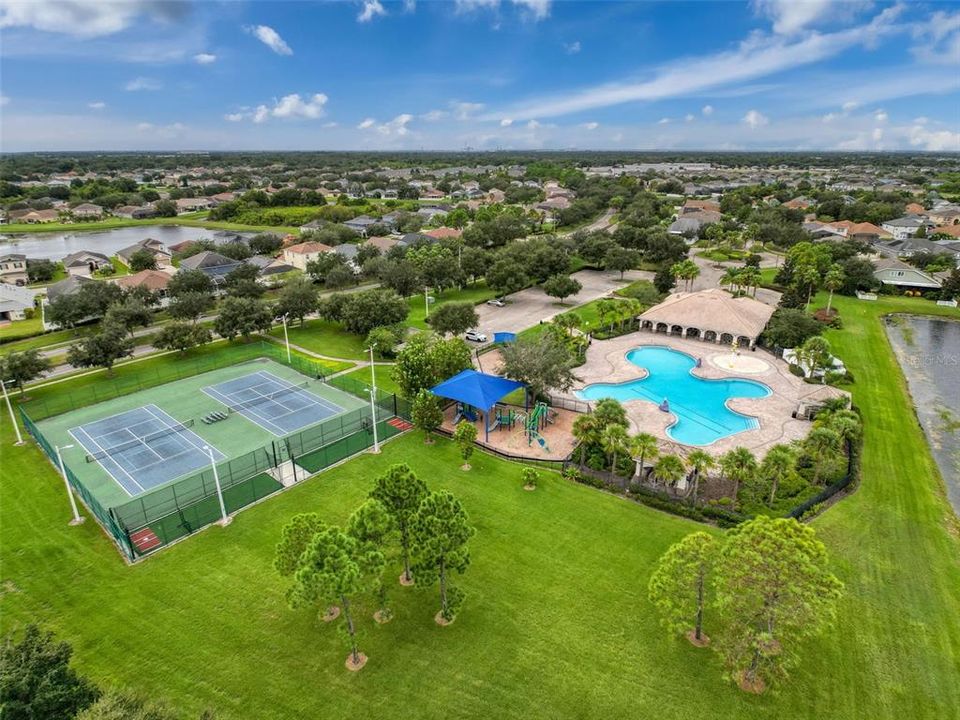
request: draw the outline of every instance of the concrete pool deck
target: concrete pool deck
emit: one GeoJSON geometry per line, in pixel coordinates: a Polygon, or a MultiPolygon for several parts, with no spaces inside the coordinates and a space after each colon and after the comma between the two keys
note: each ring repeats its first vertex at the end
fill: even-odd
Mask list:
{"type": "MultiPolygon", "coordinates": [[[[769,387],[772,394],[762,398],[731,398],[726,405],[732,410],[759,419],[760,428],[744,431],[721,439],[701,448],[717,456],[739,446],[747,447],[760,458],[774,445],[804,438],[811,428],[810,421],[793,419],[791,415],[801,404],[820,403],[829,398],[847,396],[845,392],[829,386],[808,384],[792,374],[784,361],[761,349],[741,351],[746,355],[760,357],[769,366],[765,370],[748,374],[725,370],[711,362],[711,358],[730,355],[729,346],[642,331],[608,340],[594,340],[588,350],[586,363],[575,371],[580,380],[569,392],[556,394],[570,399],[579,399],[574,393],[593,383],[619,383],[646,377],[646,370],[628,361],[625,355],[634,348],[649,346],[662,346],[683,352],[702,360],[701,367],[691,370],[695,376],[706,379],[722,379],[741,378],[760,382],[769,387]]],[[[647,432],[658,437],[662,450],[685,455],[697,447],[679,443],[668,436],[665,430],[677,420],[673,413],[663,412],[651,402],[637,400],[624,402],[632,433],[647,432]]]]}

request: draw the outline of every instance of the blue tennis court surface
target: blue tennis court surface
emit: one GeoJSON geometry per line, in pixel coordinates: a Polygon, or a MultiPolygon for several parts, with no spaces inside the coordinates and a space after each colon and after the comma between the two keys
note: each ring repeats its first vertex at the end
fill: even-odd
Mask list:
{"type": "MultiPolygon", "coordinates": [[[[97,462],[131,497],[209,465],[210,459],[203,447],[208,443],[189,429],[192,422],[181,423],[156,406],[151,404],[69,429],[70,436],[87,451],[87,462],[97,462]]],[[[226,457],[213,447],[214,460],[222,460],[226,457]]]]}
{"type": "Polygon", "coordinates": [[[306,390],[308,383],[296,385],[265,371],[259,371],[239,378],[203,388],[203,392],[220,401],[230,409],[277,436],[285,436],[333,416],[344,412],[343,408],[306,390]]]}

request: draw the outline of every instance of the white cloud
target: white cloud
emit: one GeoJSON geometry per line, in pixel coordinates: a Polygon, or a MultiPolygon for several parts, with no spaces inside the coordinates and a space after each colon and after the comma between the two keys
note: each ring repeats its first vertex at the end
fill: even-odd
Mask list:
{"type": "Polygon", "coordinates": [[[137,124],[136,128],[139,132],[144,133],[149,132],[153,135],[162,138],[171,139],[180,137],[186,128],[186,126],[179,122],[166,125],[158,125],[147,122],[142,122],[137,124]]]}
{"type": "Polygon", "coordinates": [[[592,122],[588,122],[584,123],[580,126],[587,130],[591,131],[596,129],[600,126],[598,122],[590,121],[592,122]]]}
{"type": "Polygon", "coordinates": [[[755,0],[755,6],[759,12],[773,20],[773,28],[776,33],[785,34],[793,34],[837,11],[832,0],[755,0]]]}
{"type": "Polygon", "coordinates": [[[376,120],[372,118],[366,118],[357,125],[357,129],[367,129],[372,127],[376,124],[376,120]]]}
{"type": "Polygon", "coordinates": [[[259,124],[264,123],[268,118],[270,113],[269,108],[265,105],[260,104],[253,113],[252,119],[254,123],[259,124]]]}
{"type": "Polygon", "coordinates": [[[679,60],[660,67],[651,79],[638,82],[610,83],[523,102],[506,111],[515,118],[552,117],[631,102],[656,100],[700,94],[707,90],[728,86],[811,64],[833,57],[852,47],[859,46],[883,36],[904,32],[904,27],[894,23],[902,7],[894,6],[884,10],[864,25],[830,33],[810,33],[797,39],[759,34],[750,35],[735,50],[679,60]]]}
{"type": "Polygon", "coordinates": [[[177,19],[188,9],[185,4],[168,2],[161,0],[125,0],[121,2],[110,2],[102,0],[0,0],[0,28],[17,27],[30,27],[41,31],[61,33],[87,38],[109,35],[122,31],[131,25],[143,14],[162,21],[177,19]]]}
{"type": "Polygon", "coordinates": [[[449,112],[441,110],[431,110],[421,115],[421,119],[430,122],[436,122],[441,120],[449,116],[449,112]]]}
{"type": "Polygon", "coordinates": [[[960,12],[950,13],[943,11],[938,11],[933,13],[925,23],[918,23],[914,29],[914,37],[917,41],[917,45],[910,50],[918,60],[926,63],[948,65],[955,67],[960,63],[960,12]]]}
{"type": "Polygon", "coordinates": [[[874,118],[876,122],[881,123],[886,122],[888,118],[888,114],[883,110],[877,110],[874,114],[874,118]]]}
{"type": "Polygon", "coordinates": [[[925,125],[930,121],[926,116],[921,116],[914,119],[913,122],[916,125],[925,125]]]}
{"type": "Polygon", "coordinates": [[[527,128],[531,130],[535,130],[540,127],[540,123],[535,119],[531,119],[526,125],[527,128]]]}
{"type": "Polygon", "coordinates": [[[7,106],[10,102],[10,97],[5,95],[0,95],[0,106],[7,106]]]}
{"type": "Polygon", "coordinates": [[[334,121],[330,121],[325,123],[321,126],[324,128],[334,128],[339,126],[339,123],[338,123],[334,121]]]}
{"type": "Polygon", "coordinates": [[[245,28],[258,39],[276,53],[282,55],[293,55],[292,49],[274,29],[268,26],[261,25],[245,28]]]}
{"type": "Polygon", "coordinates": [[[142,122],[137,125],[137,130],[143,132],[147,131],[153,128],[153,124],[145,122],[142,122]]]}
{"type": "Polygon", "coordinates": [[[513,124],[513,120],[509,118],[503,118],[500,122],[500,126],[503,127],[508,127],[512,125],[513,124]]]}
{"type": "Polygon", "coordinates": [[[851,112],[859,106],[859,103],[855,101],[847,101],[842,104],[842,110],[845,115],[851,112]]]}
{"type": "Polygon", "coordinates": [[[403,136],[407,135],[411,131],[406,127],[413,119],[413,115],[406,113],[397,116],[390,121],[376,126],[377,133],[386,136],[394,135],[403,136]]]}
{"type": "Polygon", "coordinates": [[[567,54],[578,54],[581,50],[581,44],[579,40],[577,40],[570,43],[564,43],[564,49],[567,54]]]}
{"type": "Polygon", "coordinates": [[[363,23],[368,22],[379,16],[386,16],[387,12],[379,0],[364,0],[362,4],[362,8],[360,13],[357,17],[357,21],[363,23]]]}
{"type": "Polygon", "coordinates": [[[198,53],[193,56],[193,59],[197,64],[204,65],[210,64],[215,62],[217,58],[216,54],[206,53],[198,53]]]}
{"type": "MultiPolygon", "coordinates": [[[[535,21],[543,20],[549,16],[552,3],[552,0],[511,0],[512,4],[521,9],[526,16],[535,21]]],[[[501,0],[455,0],[456,11],[462,13],[480,10],[498,10],[501,6],[501,0]]]]}
{"type": "Polygon", "coordinates": [[[416,8],[416,0],[404,0],[403,5],[403,10],[407,13],[411,13],[415,12],[416,8]]]}
{"type": "Polygon", "coordinates": [[[960,152],[960,133],[947,130],[933,131],[922,125],[916,125],[910,129],[909,145],[923,150],[939,152],[943,151],[960,152]]]}
{"type": "Polygon", "coordinates": [[[485,107],[483,103],[463,102],[454,102],[450,104],[453,109],[455,119],[459,121],[464,121],[472,118],[474,114],[480,111],[485,107]]]}
{"type": "Polygon", "coordinates": [[[223,116],[227,121],[234,122],[240,122],[245,118],[245,114],[240,112],[236,113],[229,113],[223,116]]]}
{"type": "Polygon", "coordinates": [[[714,107],[708,104],[703,107],[701,111],[704,116],[707,117],[711,116],[714,111],[714,107]]]}
{"type": "Polygon", "coordinates": [[[693,114],[688,113],[684,118],[686,122],[691,122],[695,119],[693,114]]]}
{"type": "Polygon", "coordinates": [[[832,113],[828,113],[822,117],[822,122],[829,123],[842,116],[838,114],[830,112],[832,113]]]}
{"type": "Polygon", "coordinates": [[[106,103],[102,101],[95,101],[87,104],[90,109],[99,110],[106,108],[106,103]]]}
{"type": "Polygon", "coordinates": [[[664,117],[659,120],[658,120],[657,124],[661,125],[665,125],[670,123],[671,122],[670,118],[666,117],[664,117]]]}
{"type": "Polygon", "coordinates": [[[874,142],[879,142],[882,140],[884,132],[882,128],[878,127],[872,131],[872,138],[874,142]]]}
{"type": "Polygon", "coordinates": [[[769,124],[769,119],[765,116],[756,110],[752,109],[745,114],[741,121],[752,129],[755,129],[769,124]]]}
{"type": "Polygon", "coordinates": [[[301,99],[300,94],[290,94],[284,97],[276,104],[271,113],[274,117],[283,118],[301,117],[309,119],[316,119],[324,115],[324,107],[329,99],[324,93],[316,93],[307,100],[301,99]]]}
{"type": "Polygon", "coordinates": [[[162,83],[155,79],[143,77],[138,77],[125,84],[124,88],[126,91],[155,91],[161,89],[162,83]]]}

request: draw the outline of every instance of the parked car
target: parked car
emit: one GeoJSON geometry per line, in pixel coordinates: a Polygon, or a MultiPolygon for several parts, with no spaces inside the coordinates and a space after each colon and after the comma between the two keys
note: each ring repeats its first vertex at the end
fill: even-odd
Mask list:
{"type": "Polygon", "coordinates": [[[472,330],[466,332],[465,337],[466,340],[469,341],[481,343],[487,342],[488,337],[484,334],[477,331],[472,330]]]}
{"type": "Polygon", "coordinates": [[[496,298],[489,300],[485,304],[496,307],[504,307],[506,303],[502,298],[496,298]]]}

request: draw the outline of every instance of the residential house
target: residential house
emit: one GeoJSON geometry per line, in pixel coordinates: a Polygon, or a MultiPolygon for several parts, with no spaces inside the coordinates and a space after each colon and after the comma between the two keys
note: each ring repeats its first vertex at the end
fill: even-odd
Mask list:
{"type": "Polygon", "coordinates": [[[929,236],[944,235],[949,236],[960,240],[960,224],[955,224],[953,225],[943,225],[932,228],[929,232],[929,236]]]}
{"type": "Polygon", "coordinates": [[[802,224],[802,228],[814,239],[841,240],[846,238],[846,233],[830,224],[813,221],[809,221],[802,224]]]}
{"type": "Polygon", "coordinates": [[[496,188],[492,188],[491,190],[487,192],[486,197],[487,201],[492,204],[497,203],[503,203],[506,197],[504,192],[496,188]]]}
{"type": "Polygon", "coordinates": [[[874,277],[884,285],[905,289],[922,290],[938,290],[941,286],[941,280],[934,275],[912,266],[896,258],[884,257],[874,262],[875,268],[874,277]]]}
{"type": "Polygon", "coordinates": [[[104,254],[91,251],[82,250],[70,254],[63,258],[62,263],[68,275],[77,276],[88,277],[98,270],[112,266],[110,258],[104,254]]]}
{"type": "Polygon", "coordinates": [[[887,221],[882,224],[882,228],[893,236],[894,239],[901,240],[915,236],[921,227],[928,227],[929,221],[925,218],[914,215],[909,215],[902,217],[887,221]]]}
{"type": "Polygon", "coordinates": [[[394,211],[383,215],[380,219],[380,223],[393,230],[395,229],[400,220],[400,212],[394,211]]]}
{"type": "Polygon", "coordinates": [[[402,247],[409,247],[427,244],[433,244],[438,241],[433,237],[424,233],[407,233],[402,235],[398,243],[402,247]]]}
{"type": "Polygon", "coordinates": [[[379,236],[375,236],[373,237],[367,238],[363,244],[365,246],[369,245],[377,248],[382,255],[386,255],[392,247],[398,245],[399,241],[395,238],[379,236]]]}
{"type": "Polygon", "coordinates": [[[948,225],[960,225],[960,206],[952,204],[948,204],[940,206],[925,213],[928,219],[937,226],[948,225]]]}
{"type": "Polygon", "coordinates": [[[884,239],[888,239],[893,238],[891,234],[885,230],[871,223],[866,222],[860,223],[856,223],[849,221],[837,221],[829,224],[833,227],[836,228],[849,239],[861,242],[872,244],[884,239]]]}
{"type": "Polygon", "coordinates": [[[143,287],[157,295],[161,307],[166,307],[170,300],[167,294],[167,288],[172,277],[171,273],[158,270],[144,270],[133,274],[117,278],[113,282],[126,290],[138,287],[143,287]]]}
{"type": "Polygon", "coordinates": [[[926,210],[923,205],[913,202],[909,203],[905,206],[905,210],[908,215],[922,215],[926,214],[926,210]]]}
{"type": "Polygon", "coordinates": [[[35,224],[41,224],[57,222],[60,218],[59,212],[54,209],[47,209],[45,210],[30,210],[15,218],[13,212],[10,213],[12,221],[20,223],[35,224]]]}
{"type": "Polygon", "coordinates": [[[380,224],[380,220],[366,215],[362,215],[355,218],[348,220],[343,223],[344,225],[360,235],[362,237],[366,237],[370,226],[377,224],[380,224]]]}
{"type": "Polygon", "coordinates": [[[696,240],[703,225],[698,219],[684,215],[682,215],[677,219],[666,229],[669,234],[678,235],[686,237],[689,244],[696,240]]]}
{"type": "Polygon", "coordinates": [[[150,238],[146,238],[116,252],[116,254],[125,265],[130,266],[132,257],[137,252],[141,250],[145,250],[151,253],[154,258],[158,268],[169,267],[172,265],[172,254],[160,241],[150,238]]]}
{"type": "Polygon", "coordinates": [[[449,209],[435,206],[426,206],[428,207],[423,207],[417,210],[417,215],[418,215],[424,218],[428,221],[439,215],[446,215],[449,209]]]}
{"type": "Polygon", "coordinates": [[[721,207],[719,203],[711,200],[701,200],[687,199],[681,209],[681,214],[685,214],[693,212],[704,211],[719,213],[721,212],[721,207]]]}
{"type": "Polygon", "coordinates": [[[199,198],[180,198],[175,201],[178,214],[182,214],[187,213],[210,209],[214,206],[214,202],[204,196],[199,198]]]}
{"type": "Polygon", "coordinates": [[[18,286],[23,286],[27,285],[29,281],[27,267],[27,260],[26,255],[14,253],[0,255],[0,283],[18,286]]]}
{"type": "Polygon", "coordinates": [[[104,213],[104,209],[99,205],[88,203],[84,203],[74,207],[70,212],[75,218],[82,219],[99,219],[103,217],[104,213]]]}
{"type": "Polygon", "coordinates": [[[271,284],[277,277],[296,270],[293,266],[280,259],[261,255],[248,258],[245,262],[258,268],[259,272],[258,280],[265,284],[271,284]]]}
{"type": "Polygon", "coordinates": [[[218,205],[235,200],[237,198],[237,194],[233,192],[224,192],[215,194],[209,197],[209,200],[215,204],[213,205],[218,205]]]}
{"type": "Polygon", "coordinates": [[[315,219],[299,227],[301,234],[306,233],[315,232],[323,228],[327,223],[327,222],[319,219],[315,219]]]}
{"type": "Polygon", "coordinates": [[[84,276],[76,275],[71,275],[65,279],[47,286],[46,297],[47,304],[54,302],[59,298],[75,294],[85,284],[96,281],[84,276]]]}
{"type": "Polygon", "coordinates": [[[119,217],[133,219],[144,219],[156,216],[156,210],[151,205],[143,205],[141,206],[119,206],[112,211],[114,216],[119,217]]]}
{"type": "Polygon", "coordinates": [[[323,254],[332,251],[331,246],[317,242],[304,242],[284,248],[282,258],[285,263],[297,269],[305,272],[307,268],[308,263],[318,258],[323,254]]]}
{"type": "Polygon", "coordinates": [[[816,203],[808,198],[804,197],[798,197],[783,203],[784,207],[795,210],[799,209],[804,210],[814,205],[816,203]]]}
{"type": "Polygon", "coordinates": [[[0,323],[26,319],[26,312],[34,308],[36,292],[14,284],[0,283],[0,323]]]}
{"type": "Polygon", "coordinates": [[[890,257],[909,257],[918,253],[946,254],[952,257],[956,265],[960,266],[960,252],[953,249],[947,244],[940,243],[924,238],[906,238],[901,240],[896,239],[874,244],[874,248],[884,255],[890,257]]]}
{"type": "Polygon", "coordinates": [[[462,236],[462,230],[448,227],[440,227],[435,229],[425,230],[422,234],[429,236],[438,240],[448,238],[458,238],[462,236]]]}
{"type": "Polygon", "coordinates": [[[357,245],[353,243],[344,243],[334,247],[333,252],[345,258],[349,267],[355,272],[359,272],[360,268],[356,261],[359,249],[357,245]]]}
{"type": "Polygon", "coordinates": [[[443,191],[433,188],[422,191],[419,196],[423,199],[443,199],[446,195],[443,191]]]}
{"type": "Polygon", "coordinates": [[[205,274],[218,286],[222,284],[226,276],[242,263],[212,251],[203,251],[197,254],[184,259],[180,263],[180,269],[194,269],[199,270],[205,274]]]}

